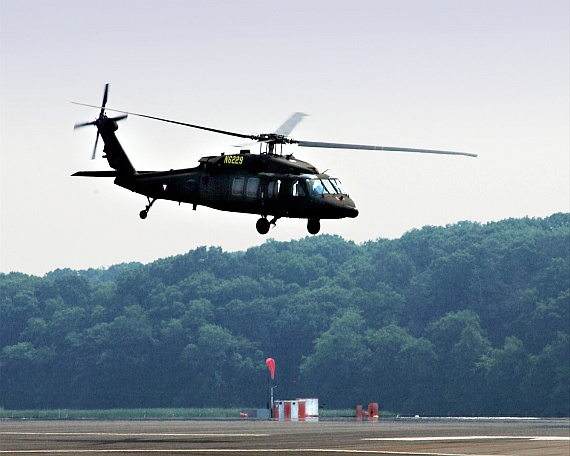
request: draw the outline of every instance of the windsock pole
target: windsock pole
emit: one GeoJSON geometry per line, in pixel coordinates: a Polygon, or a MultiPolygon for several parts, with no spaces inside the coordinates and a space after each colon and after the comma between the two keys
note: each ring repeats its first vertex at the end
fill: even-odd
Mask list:
{"type": "MultiPolygon", "coordinates": [[[[271,377],[271,382],[272,384],[274,380],[275,370],[275,362],[273,358],[267,358],[266,363],[270,371],[271,377]]],[[[270,387],[270,414],[271,418],[274,418],[274,391],[275,385],[271,384],[270,387]]]]}

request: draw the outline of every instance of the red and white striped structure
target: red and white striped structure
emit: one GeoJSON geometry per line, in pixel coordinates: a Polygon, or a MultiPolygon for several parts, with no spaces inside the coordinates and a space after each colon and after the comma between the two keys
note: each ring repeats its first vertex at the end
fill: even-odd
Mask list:
{"type": "Polygon", "coordinates": [[[274,419],[278,419],[280,421],[318,421],[318,399],[314,398],[308,399],[280,400],[274,401],[274,411],[273,415],[274,419]]]}

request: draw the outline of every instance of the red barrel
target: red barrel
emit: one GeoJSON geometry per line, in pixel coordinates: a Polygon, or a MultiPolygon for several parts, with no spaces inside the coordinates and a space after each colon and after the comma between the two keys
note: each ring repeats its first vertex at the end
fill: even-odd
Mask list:
{"type": "Polygon", "coordinates": [[[363,406],[361,405],[357,405],[356,408],[356,419],[359,421],[361,421],[363,416],[362,410],[363,412],[363,406]]]}
{"type": "Polygon", "coordinates": [[[379,410],[378,403],[370,403],[368,406],[368,415],[369,419],[377,419],[378,417],[379,410]]]}

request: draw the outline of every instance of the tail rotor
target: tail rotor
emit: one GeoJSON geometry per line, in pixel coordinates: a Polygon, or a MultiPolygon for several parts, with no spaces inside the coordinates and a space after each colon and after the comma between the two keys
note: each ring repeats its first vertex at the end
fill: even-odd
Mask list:
{"type": "Polygon", "coordinates": [[[107,83],[105,86],[103,98],[101,106],[100,111],[99,117],[93,121],[89,122],[76,123],[74,126],[74,130],[82,127],[94,125],[97,127],[97,132],[96,139],[92,155],[92,159],[95,159],[98,142],[100,134],[100,129],[108,122],[116,122],[125,119],[129,115],[125,114],[111,118],[108,118],[106,115],[105,108],[107,103],[108,97],[109,84],[107,83]]]}

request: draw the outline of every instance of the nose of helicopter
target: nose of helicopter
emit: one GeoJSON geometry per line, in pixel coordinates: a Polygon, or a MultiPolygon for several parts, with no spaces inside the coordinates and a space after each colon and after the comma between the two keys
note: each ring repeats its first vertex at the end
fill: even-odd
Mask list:
{"type": "Polygon", "coordinates": [[[350,197],[346,196],[339,197],[335,197],[337,205],[342,211],[343,217],[354,218],[358,216],[359,212],[356,207],[355,203],[350,197]]]}
{"type": "Polygon", "coordinates": [[[353,218],[357,217],[359,213],[358,209],[354,206],[346,206],[345,208],[346,216],[352,218],[353,218]]]}

